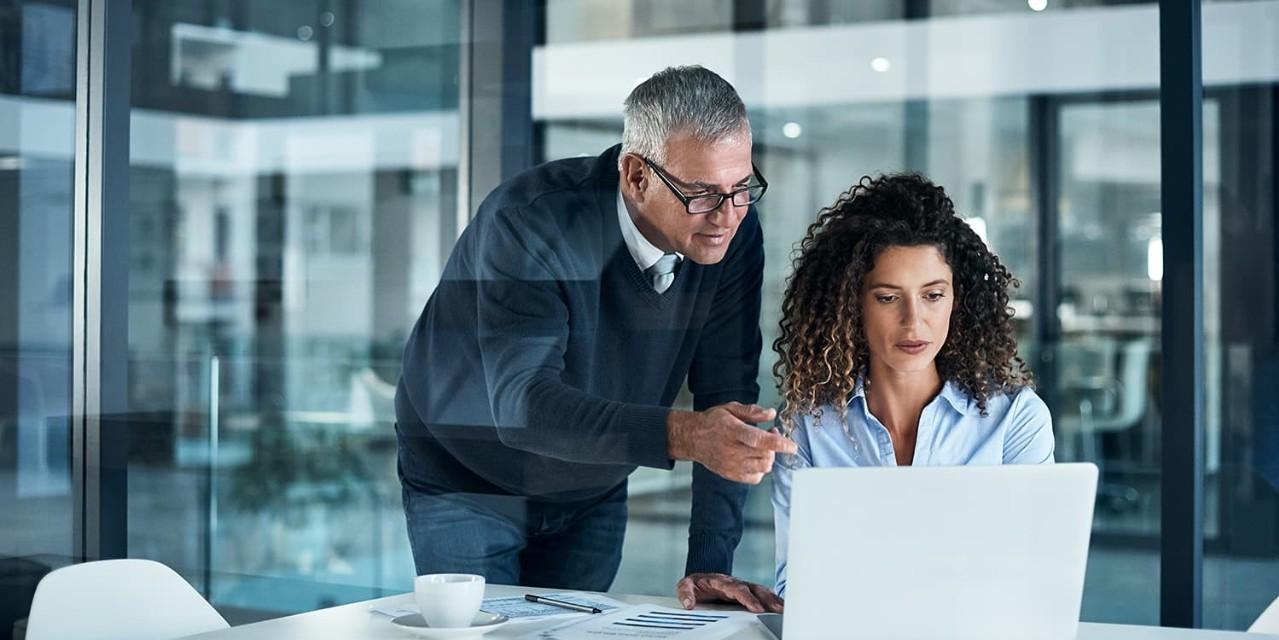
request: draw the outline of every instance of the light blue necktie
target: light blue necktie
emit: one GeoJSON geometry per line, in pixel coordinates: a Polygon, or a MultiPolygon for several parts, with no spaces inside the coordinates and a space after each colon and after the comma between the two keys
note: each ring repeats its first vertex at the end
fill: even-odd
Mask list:
{"type": "Polygon", "coordinates": [[[652,266],[647,269],[646,272],[650,279],[653,288],[660,294],[667,290],[673,282],[675,269],[679,261],[679,257],[674,254],[665,254],[652,266]]]}

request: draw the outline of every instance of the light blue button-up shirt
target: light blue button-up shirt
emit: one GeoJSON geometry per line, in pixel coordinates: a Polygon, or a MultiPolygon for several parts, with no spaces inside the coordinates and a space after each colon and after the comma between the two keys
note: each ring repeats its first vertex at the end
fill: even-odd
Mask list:
{"type": "MultiPolygon", "coordinates": [[[[987,416],[981,414],[974,400],[953,383],[947,382],[937,397],[924,407],[919,420],[913,466],[1036,464],[1053,463],[1054,441],[1048,407],[1029,387],[1009,395],[998,395],[987,400],[987,416]]],[[[894,448],[888,431],[868,409],[862,385],[858,383],[848,407],[846,425],[833,406],[822,407],[820,422],[811,415],[796,416],[799,423],[793,435],[798,451],[793,455],[778,455],[773,470],[773,504],[775,517],[777,594],[784,595],[786,579],[790,497],[793,474],[798,469],[809,467],[848,467],[897,466],[894,448]]]]}

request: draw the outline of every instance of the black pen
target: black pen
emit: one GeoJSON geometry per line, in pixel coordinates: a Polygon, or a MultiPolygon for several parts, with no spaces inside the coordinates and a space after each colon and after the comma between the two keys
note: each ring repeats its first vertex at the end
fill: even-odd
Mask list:
{"type": "Polygon", "coordinates": [[[603,613],[603,610],[592,606],[578,604],[544,597],[532,594],[525,594],[524,599],[530,602],[552,605],[577,611],[595,614],[603,613]]]}

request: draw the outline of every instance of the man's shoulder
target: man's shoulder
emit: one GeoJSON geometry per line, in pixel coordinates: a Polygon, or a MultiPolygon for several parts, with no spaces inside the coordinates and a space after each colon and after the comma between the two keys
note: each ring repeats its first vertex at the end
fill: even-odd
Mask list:
{"type": "Polygon", "coordinates": [[[522,172],[505,181],[491,192],[481,207],[481,215],[488,209],[495,215],[527,215],[531,213],[541,217],[556,217],[590,215],[598,215],[601,190],[616,189],[616,168],[612,170],[611,182],[607,164],[611,149],[600,156],[582,156],[549,161],[522,172]]]}
{"type": "Polygon", "coordinates": [[[560,277],[579,279],[592,272],[597,276],[607,255],[608,223],[615,225],[616,209],[603,210],[615,199],[616,171],[614,167],[612,191],[606,193],[607,170],[602,165],[608,162],[611,149],[602,156],[564,159],[548,162],[516,175],[494,189],[485,199],[465,231],[459,245],[462,251],[479,262],[512,260],[517,256],[531,256],[548,271],[560,277]]]}

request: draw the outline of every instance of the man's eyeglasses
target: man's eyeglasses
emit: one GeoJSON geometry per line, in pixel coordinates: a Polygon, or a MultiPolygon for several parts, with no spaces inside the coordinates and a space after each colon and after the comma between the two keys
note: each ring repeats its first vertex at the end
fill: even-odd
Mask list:
{"type": "Polygon", "coordinates": [[[688,196],[675,183],[674,178],[658,165],[647,158],[639,156],[685,206],[688,213],[693,215],[704,214],[717,210],[727,198],[736,206],[746,206],[759,202],[769,185],[752,162],[753,175],[757,183],[726,193],[713,193],[688,196]]]}

